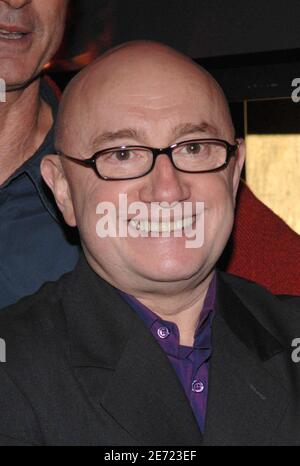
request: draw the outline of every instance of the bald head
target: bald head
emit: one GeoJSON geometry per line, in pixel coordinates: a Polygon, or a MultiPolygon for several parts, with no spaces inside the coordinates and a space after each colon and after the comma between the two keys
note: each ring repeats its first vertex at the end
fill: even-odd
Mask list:
{"type": "MultiPolygon", "coordinates": [[[[100,112],[102,117],[113,106],[123,105],[130,101],[133,111],[138,109],[144,98],[145,109],[159,112],[161,106],[165,108],[173,101],[175,96],[183,95],[187,87],[193,88],[195,96],[198,94],[200,106],[202,98],[207,102],[203,103],[213,107],[216,113],[219,136],[232,138],[234,134],[232,122],[226,99],[222,90],[218,84],[208,72],[184,55],[165,45],[153,42],[141,41],[135,41],[120,45],[108,51],[89,65],[74,78],[65,90],[61,103],[56,128],[56,148],[74,153],[83,154],[82,150],[92,150],[92,138],[98,136],[101,129],[98,124],[100,112]]],[[[120,126],[124,125],[120,120],[120,126]]]]}

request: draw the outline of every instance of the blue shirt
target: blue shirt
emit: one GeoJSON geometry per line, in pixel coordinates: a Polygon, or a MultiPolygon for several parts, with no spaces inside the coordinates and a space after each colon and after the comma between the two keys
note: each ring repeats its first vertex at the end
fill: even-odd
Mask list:
{"type": "MultiPolygon", "coordinates": [[[[47,154],[54,153],[54,125],[37,151],[0,186],[0,309],[18,301],[22,297],[33,293],[38,290],[44,282],[58,279],[63,274],[73,269],[79,257],[79,244],[76,230],[66,226],[57,208],[52,194],[42,179],[40,172],[40,165],[42,158],[47,154]]],[[[41,97],[51,106],[54,122],[58,109],[58,102],[54,91],[46,81],[42,79],[40,91],[41,97]]]]}
{"type": "Polygon", "coordinates": [[[172,322],[163,320],[153,312],[132,296],[120,291],[121,296],[126,300],[135,312],[139,315],[151,332],[154,337],[165,352],[177,375],[181,383],[199,426],[200,430],[204,433],[208,388],[209,360],[212,352],[211,335],[211,329],[214,312],[216,293],[216,275],[214,274],[208,289],[195,333],[193,347],[184,346],[179,344],[179,331],[177,325],[172,322]]]}

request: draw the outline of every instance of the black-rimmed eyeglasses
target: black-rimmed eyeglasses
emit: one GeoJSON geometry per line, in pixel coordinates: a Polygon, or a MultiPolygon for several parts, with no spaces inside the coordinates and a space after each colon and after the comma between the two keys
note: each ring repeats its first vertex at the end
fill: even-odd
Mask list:
{"type": "Polygon", "coordinates": [[[217,139],[196,139],[177,143],[165,148],[155,148],[144,146],[133,145],[114,147],[98,151],[91,158],[81,159],[65,154],[60,151],[56,153],[74,162],[84,166],[93,168],[96,174],[103,180],[125,180],[138,178],[147,175],[154,168],[155,162],[157,157],[163,154],[167,155],[176,169],[182,172],[191,173],[203,173],[219,171],[227,166],[232,155],[234,155],[238,147],[238,143],[232,145],[225,140],[217,139]]]}

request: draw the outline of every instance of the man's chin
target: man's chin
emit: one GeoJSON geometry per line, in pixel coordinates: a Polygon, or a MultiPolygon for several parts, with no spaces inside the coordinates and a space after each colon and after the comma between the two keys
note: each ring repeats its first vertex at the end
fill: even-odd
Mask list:
{"type": "Polygon", "coordinates": [[[31,70],[27,72],[25,66],[18,65],[18,67],[7,68],[1,72],[1,77],[4,81],[6,86],[6,92],[11,92],[23,89],[27,87],[31,82],[35,80],[37,76],[33,75],[31,70]]]}
{"type": "Polygon", "coordinates": [[[173,283],[185,281],[193,278],[201,269],[201,264],[192,264],[176,263],[173,261],[161,261],[159,264],[157,263],[147,267],[143,264],[140,265],[136,263],[136,270],[134,272],[150,281],[166,283],[173,283]]]}

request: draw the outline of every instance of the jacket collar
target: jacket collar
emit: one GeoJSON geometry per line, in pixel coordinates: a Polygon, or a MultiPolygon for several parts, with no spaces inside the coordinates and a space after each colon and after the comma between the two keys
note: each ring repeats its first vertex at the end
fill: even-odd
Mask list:
{"type": "MultiPolygon", "coordinates": [[[[92,365],[114,369],[128,340],[133,334],[132,325],[137,325],[140,329],[145,327],[141,320],[120,295],[118,290],[97,275],[90,267],[82,255],[75,270],[70,276],[70,283],[67,289],[67,293],[64,297],[64,307],[66,314],[72,353],[73,365],[88,366],[92,365]]],[[[279,336],[268,330],[247,307],[246,303],[241,300],[235,290],[228,284],[228,274],[217,272],[216,314],[220,315],[223,321],[238,340],[262,361],[266,361],[284,350],[284,344],[280,341],[279,336]]]]}
{"type": "MultiPolygon", "coordinates": [[[[284,347],[277,335],[275,336],[264,326],[260,322],[253,313],[249,309],[249,303],[243,302],[239,296],[237,289],[233,290],[229,283],[232,278],[229,274],[217,272],[217,301],[216,310],[222,317],[231,331],[244,345],[260,359],[264,362],[277,354],[283,351],[284,347]]],[[[261,288],[262,293],[265,297],[265,303],[261,303],[264,307],[278,305],[277,301],[270,300],[271,295],[261,288]]],[[[245,285],[247,282],[238,278],[233,279],[245,285]]],[[[256,307],[256,312],[260,313],[258,305],[256,307]]],[[[251,286],[259,287],[251,282],[251,286]]]]}

